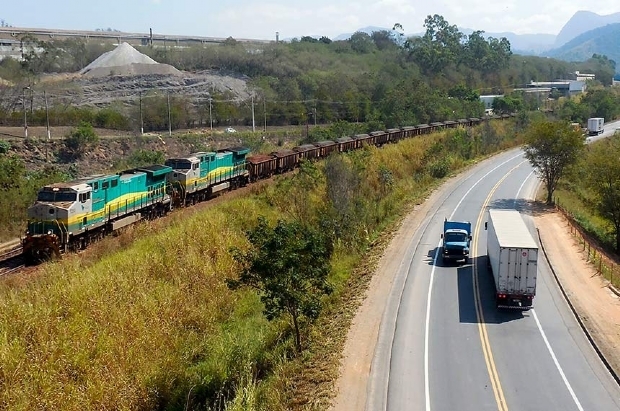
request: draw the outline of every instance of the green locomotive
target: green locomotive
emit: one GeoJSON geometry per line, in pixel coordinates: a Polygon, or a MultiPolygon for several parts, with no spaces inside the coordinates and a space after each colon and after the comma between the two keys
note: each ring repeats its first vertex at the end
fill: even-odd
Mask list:
{"type": "Polygon", "coordinates": [[[35,263],[57,256],[62,252],[84,248],[92,241],[144,218],[153,218],[164,214],[171,209],[171,199],[166,189],[168,174],[173,171],[169,166],[153,165],[146,167],[128,170],[112,175],[97,175],[81,178],[70,182],[53,184],[43,187],[39,192],[35,204],[28,209],[29,220],[25,238],[22,243],[25,262],[30,264],[35,263]]]}
{"type": "Polygon", "coordinates": [[[167,179],[171,185],[175,204],[182,206],[205,200],[214,194],[224,190],[231,189],[246,185],[249,180],[249,173],[246,167],[246,157],[250,150],[244,147],[225,148],[216,152],[197,152],[185,157],[166,160],[165,164],[173,170],[167,179]]]}

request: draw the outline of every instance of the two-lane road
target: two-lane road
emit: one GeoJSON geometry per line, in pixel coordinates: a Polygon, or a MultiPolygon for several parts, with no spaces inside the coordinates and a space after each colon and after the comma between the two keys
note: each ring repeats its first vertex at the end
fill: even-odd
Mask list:
{"type": "MultiPolygon", "coordinates": [[[[525,312],[496,309],[494,305],[494,285],[492,276],[486,266],[486,232],[484,228],[488,208],[515,208],[527,214],[533,213],[527,200],[534,197],[539,183],[520,150],[512,150],[482,163],[451,183],[450,188],[431,210],[418,230],[412,234],[407,252],[403,254],[381,327],[370,376],[366,410],[435,410],[442,411],[465,410],[620,410],[620,389],[593,350],[560,293],[542,253],[539,258],[539,273],[534,309],[525,312]],[[443,264],[438,253],[444,218],[471,221],[475,228],[471,262],[465,265],[443,264]]],[[[535,237],[535,228],[527,216],[526,221],[535,237]]],[[[613,132],[614,127],[606,125],[606,135],[613,132]]]]}

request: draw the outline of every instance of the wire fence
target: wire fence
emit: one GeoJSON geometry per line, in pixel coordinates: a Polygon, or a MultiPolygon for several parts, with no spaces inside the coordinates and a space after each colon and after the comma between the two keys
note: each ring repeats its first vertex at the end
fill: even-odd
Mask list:
{"type": "Polygon", "coordinates": [[[569,225],[570,232],[578,242],[586,256],[586,261],[592,265],[596,270],[597,274],[601,275],[615,287],[620,289],[620,269],[618,264],[605,253],[601,246],[590,238],[576,220],[570,211],[560,204],[560,200],[556,197],[555,202],[555,208],[562,214],[569,225]]]}

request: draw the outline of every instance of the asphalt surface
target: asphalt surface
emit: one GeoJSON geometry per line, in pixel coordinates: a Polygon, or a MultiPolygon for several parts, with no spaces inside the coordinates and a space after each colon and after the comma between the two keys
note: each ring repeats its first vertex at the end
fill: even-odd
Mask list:
{"type": "MultiPolygon", "coordinates": [[[[620,410],[620,389],[592,348],[558,289],[544,256],[540,252],[537,291],[532,311],[496,310],[494,303],[494,281],[486,266],[486,232],[484,228],[488,208],[516,208],[522,212],[534,238],[538,241],[530,215],[536,212],[527,200],[535,196],[539,181],[520,150],[512,150],[482,163],[454,181],[444,197],[439,199],[418,230],[411,235],[408,252],[403,255],[382,323],[368,386],[367,410],[567,410],[620,410]],[[445,218],[470,222],[475,228],[471,262],[464,265],[444,265],[437,255],[443,223],[445,218]]],[[[613,134],[618,123],[606,125],[605,133],[596,139],[613,134]]]]}

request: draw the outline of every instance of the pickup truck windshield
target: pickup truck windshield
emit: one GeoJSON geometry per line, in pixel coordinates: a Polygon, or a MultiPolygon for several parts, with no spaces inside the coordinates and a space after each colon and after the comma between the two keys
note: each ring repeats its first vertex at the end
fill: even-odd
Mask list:
{"type": "Polygon", "coordinates": [[[467,240],[467,235],[464,233],[446,233],[445,236],[445,241],[448,242],[466,242],[467,240]]]}

